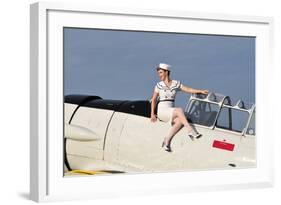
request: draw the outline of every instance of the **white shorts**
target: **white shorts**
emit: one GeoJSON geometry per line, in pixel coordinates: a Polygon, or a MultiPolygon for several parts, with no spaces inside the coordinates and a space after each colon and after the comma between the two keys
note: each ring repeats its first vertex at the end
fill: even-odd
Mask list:
{"type": "Polygon", "coordinates": [[[157,116],[160,121],[168,122],[168,123],[172,125],[172,118],[173,112],[175,108],[176,107],[158,107],[157,110],[157,116]]]}

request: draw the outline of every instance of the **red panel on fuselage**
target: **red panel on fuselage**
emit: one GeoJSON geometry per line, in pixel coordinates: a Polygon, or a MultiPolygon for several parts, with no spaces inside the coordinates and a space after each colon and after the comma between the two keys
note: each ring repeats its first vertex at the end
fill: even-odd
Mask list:
{"type": "Polygon", "coordinates": [[[216,140],[215,139],[212,146],[219,149],[223,149],[225,150],[232,151],[234,150],[234,146],[236,145],[229,143],[225,142],[216,140]]]}

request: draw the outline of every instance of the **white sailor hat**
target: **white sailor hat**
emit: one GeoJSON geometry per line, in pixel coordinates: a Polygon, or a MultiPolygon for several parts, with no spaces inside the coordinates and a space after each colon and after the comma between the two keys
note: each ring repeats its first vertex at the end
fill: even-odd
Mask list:
{"type": "Polygon", "coordinates": [[[170,71],[171,65],[170,65],[164,63],[160,63],[157,68],[158,70],[160,68],[161,69],[170,71]]]}

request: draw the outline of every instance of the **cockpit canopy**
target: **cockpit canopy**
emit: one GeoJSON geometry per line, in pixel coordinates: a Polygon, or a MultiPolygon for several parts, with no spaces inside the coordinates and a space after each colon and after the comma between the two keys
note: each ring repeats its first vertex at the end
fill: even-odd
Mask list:
{"type": "Polygon", "coordinates": [[[212,128],[216,127],[217,128],[225,129],[230,131],[241,132],[239,133],[254,135],[255,133],[255,104],[246,103],[240,99],[235,103],[233,104],[229,96],[226,96],[218,93],[214,93],[210,92],[208,95],[198,94],[193,94],[190,98],[185,110],[186,117],[193,123],[200,125],[205,126],[212,128]]]}

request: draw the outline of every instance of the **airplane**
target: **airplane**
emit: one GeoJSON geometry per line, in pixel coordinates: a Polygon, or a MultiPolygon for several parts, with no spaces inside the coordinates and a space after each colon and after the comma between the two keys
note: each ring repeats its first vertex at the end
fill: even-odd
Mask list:
{"type": "Polygon", "coordinates": [[[172,152],[166,152],[161,146],[164,138],[171,126],[171,124],[158,120],[152,123],[150,119],[151,107],[151,100],[120,100],[104,99],[99,96],[75,94],[66,95],[64,99],[64,148],[65,176],[73,174],[94,174],[131,173],[204,170],[248,168],[256,167],[255,109],[255,104],[245,103],[241,100],[233,104],[230,97],[219,93],[210,92],[206,95],[200,94],[191,94],[184,111],[189,123],[203,136],[198,139],[193,140],[189,138],[185,129],[180,129],[174,137],[171,143],[172,152]]]}

